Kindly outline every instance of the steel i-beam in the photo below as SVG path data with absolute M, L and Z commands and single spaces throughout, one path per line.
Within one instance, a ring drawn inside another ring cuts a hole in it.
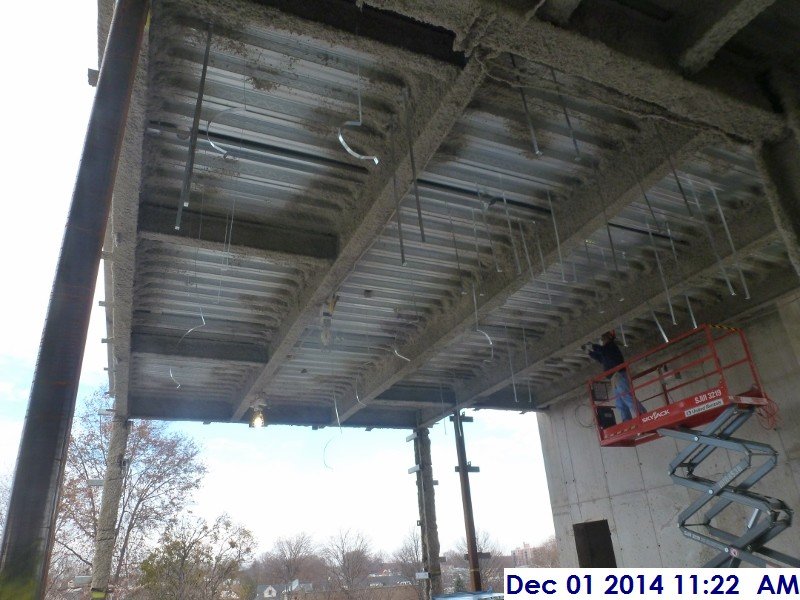
M 0 557 L 0 600 L 39 600 L 43 596 L 54 532 L 55 519 L 93 298 L 114 183 L 149 3 L 144 0 L 119 0 L 116 5 L 101 70 L 69 213 L 45 323 L 22 435 Z

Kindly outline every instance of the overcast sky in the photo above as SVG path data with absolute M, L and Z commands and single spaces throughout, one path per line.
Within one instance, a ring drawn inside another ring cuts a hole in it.
M 6 9 L 7 23 L 13 23 L 0 38 L 1 58 L 6 91 L 2 96 L 2 159 L 5 188 L 4 219 L 0 220 L 0 249 L 4 287 L 0 300 L 3 343 L 0 347 L 0 474 L 12 472 L 55 266 L 94 91 L 87 83 L 86 68 L 96 67 L 96 2 L 84 0 L 47 4 L 15 2 Z M 414 476 L 406 473 L 414 461 L 412 444 L 405 442 L 407 431 L 320 430 L 274 426 L 255 431 L 240 425 L 186 423 L 172 426 L 198 440 L 209 471 L 202 490 L 196 496 L 194 511 L 212 519 L 224 510 L 250 527 L 266 550 L 277 536 L 306 531 L 321 543 L 339 528 L 358 528 L 367 534 L 376 549 L 392 552 L 418 518 Z M 465 425 L 468 459 L 482 471 L 471 476 L 476 524 L 508 551 L 525 542 L 539 542 L 553 531 L 535 416 L 483 411 L 475 413 L 475 423 Z M 464 534 L 452 425 L 448 422 L 431 429 L 438 524 L 443 551 L 453 547 Z M 104 316 L 95 303 L 81 381 L 81 396 L 105 382 Z

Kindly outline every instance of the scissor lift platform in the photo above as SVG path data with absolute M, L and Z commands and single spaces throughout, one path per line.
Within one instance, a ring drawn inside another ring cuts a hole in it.
M 727 394 L 723 386 L 717 386 L 682 400 L 661 406 L 634 416 L 632 419 L 600 430 L 600 443 L 604 446 L 635 446 L 663 436 L 659 430 L 677 428 L 693 428 L 701 426 L 712 421 L 729 407 L 734 405 L 740 408 L 757 407 L 769 407 L 772 401 L 758 392 L 750 392 L 740 395 Z M 605 403 L 595 406 L 609 406 Z
M 716 554 L 705 567 L 737 567 L 743 561 L 760 567 L 786 565 L 800 568 L 800 560 L 765 545 L 792 524 L 793 511 L 781 500 L 754 492 L 750 489 L 777 465 L 777 452 L 767 444 L 735 438 L 733 434 L 755 413 L 772 421 L 774 405 L 764 392 L 742 331 L 727 327 L 703 325 L 659 346 L 591 380 L 589 391 L 600 443 L 604 446 L 633 446 L 668 436 L 688 443 L 670 464 L 669 473 L 674 483 L 692 490 L 698 495 L 678 517 L 678 525 L 684 535 L 715 550 Z M 717 449 L 740 455 L 730 470 L 714 479 L 701 475 L 698 469 Z M 732 531 L 717 517 L 732 506 L 742 507 L 751 514 L 740 531 Z M 633 418 L 620 422 L 622 402 L 631 409 Z M 730 389 L 747 390 L 732 394 Z
M 658 430 L 666 428 L 695 428 L 711 422 L 729 406 L 752 407 L 766 411 L 773 405 L 770 399 L 764 394 L 745 339 L 741 331 L 729 327 L 702 325 L 668 342 L 656 347 L 590 380 L 588 384 L 592 408 L 599 439 L 601 446 L 634 446 L 662 437 Z M 621 421 L 612 381 L 613 377 L 624 377 L 633 400 L 633 419 Z M 739 393 L 732 393 L 731 388 L 735 386 Z

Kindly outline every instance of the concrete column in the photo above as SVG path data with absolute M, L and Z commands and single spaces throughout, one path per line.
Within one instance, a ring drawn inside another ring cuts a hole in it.
M 792 130 L 796 139 L 800 139 L 800 74 L 784 69 L 776 69 L 772 72 L 770 82 L 772 88 L 779 98 L 785 112 L 788 124 Z
M 778 312 L 784 329 L 789 339 L 794 358 L 795 364 L 800 370 L 800 295 L 778 304 Z
M 800 274 L 800 75 L 785 69 L 775 69 L 771 75 L 771 86 L 780 101 L 785 113 L 789 131 L 783 139 L 775 141 L 763 141 L 756 149 L 756 159 L 765 186 L 767 198 L 774 215 L 777 227 L 780 232 L 787 247 L 790 259 L 796 271 Z
M 53 285 L 24 423 L 0 556 L 0 600 L 41 600 L 45 590 L 57 509 L 95 286 L 130 100 L 149 4 L 144 0 L 119 0 L 116 4 L 108 41 L 106 47 Z
M 764 184 L 767 200 L 775 218 L 776 226 L 786 246 L 790 260 L 796 271 L 800 276 L 800 144 L 795 134 L 789 133 L 783 139 L 776 141 L 765 141 L 756 147 L 756 157 L 759 170 Z
M 426 584 L 426 595 L 429 600 L 434 596 L 442 593 L 442 583 L 439 557 L 440 553 L 440 548 L 436 518 L 435 501 L 431 454 L 431 447 L 428 428 L 420 428 L 415 431 L 414 447 L 416 464 L 421 468 L 417 472 L 417 483 L 419 510 L 421 529 L 422 564 L 430 576 Z
M 105 480 L 98 523 L 92 572 L 92 599 L 106 598 L 111 573 L 114 551 L 117 535 L 117 527 L 118 511 L 127 469 L 125 458 L 130 423 L 125 416 L 114 416 L 107 457 Z

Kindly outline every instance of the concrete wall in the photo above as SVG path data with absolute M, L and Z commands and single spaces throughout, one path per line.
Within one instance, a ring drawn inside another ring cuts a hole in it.
M 618 566 L 665 567 L 699 566 L 715 554 L 712 550 L 685 538 L 677 529 L 676 516 L 696 496 L 684 488 L 673 485 L 667 474 L 668 465 L 677 452 L 678 444 L 673 439 L 662 439 L 634 448 L 600 448 L 586 400 L 582 398 L 556 405 L 538 419 L 561 563 L 563 567 L 578 566 L 572 524 L 601 519 L 608 519 Z M 766 431 L 754 417 L 737 433 L 738 437 L 770 443 L 780 454 L 778 466 L 754 490 L 783 500 L 791 507 L 800 512 L 800 298 L 778 304 L 742 323 L 755 358 L 766 392 L 780 407 L 780 422 L 777 431 Z M 772 547 L 800 557 L 800 516 L 799 512 L 795 525 L 772 543 Z M 721 473 L 730 468 L 730 457 L 717 450 L 704 474 Z M 741 531 L 747 514 L 729 514 L 723 523 L 733 531 Z

